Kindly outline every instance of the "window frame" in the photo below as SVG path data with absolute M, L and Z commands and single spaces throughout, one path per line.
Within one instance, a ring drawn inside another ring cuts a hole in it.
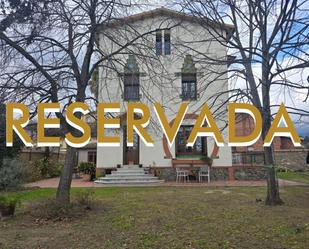
M 176 136 L 175 143 L 176 146 L 175 149 L 176 156 L 188 155 L 197 156 L 202 156 L 206 155 L 207 157 L 207 138 L 205 137 L 199 137 L 196 139 L 201 139 L 201 151 L 198 151 L 196 141 L 192 147 L 187 147 L 186 144 L 190 134 L 192 132 L 193 126 L 194 125 L 181 125 L 178 132 Z M 186 132 L 181 131 L 182 135 L 182 138 L 184 142 L 184 146 L 183 147 L 185 151 L 178 151 L 179 145 L 179 133 L 182 128 L 182 130 L 184 129 L 186 130 L 187 128 L 191 128 L 191 130 L 188 135 L 189 136 L 186 136 Z
M 171 33 L 170 29 L 168 29 L 164 31 L 164 54 L 166 55 L 170 55 L 171 53 Z
M 196 73 L 182 73 L 181 77 L 181 81 L 182 95 L 181 93 L 182 100 L 188 101 L 189 100 L 197 100 L 197 78 Z M 194 94 L 192 97 L 191 88 L 190 86 L 190 94 L 185 94 L 184 91 L 184 85 L 188 85 L 189 84 L 194 84 Z
M 96 165 L 97 153 L 97 151 L 88 151 L 87 154 L 87 162 L 92 163 L 95 165 Z M 93 161 L 89 159 L 92 158 L 93 158 Z
M 163 46 L 162 37 L 163 39 L 162 35 L 162 31 L 156 31 L 155 38 L 155 45 L 156 55 L 162 55 L 163 53 Z
M 123 94 L 124 101 L 139 101 L 140 99 L 140 74 L 138 73 L 125 73 L 124 76 L 123 80 L 124 84 L 124 96 Z M 127 89 L 130 88 L 135 89 L 136 93 L 132 95 L 135 95 L 136 97 L 136 98 L 129 95 Z M 131 80 L 128 79 L 132 78 L 131 79 Z

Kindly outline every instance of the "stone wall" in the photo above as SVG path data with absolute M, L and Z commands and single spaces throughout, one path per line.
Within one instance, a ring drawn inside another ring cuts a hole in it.
M 307 157 L 308 149 L 295 149 L 291 150 L 275 150 L 274 154 L 277 167 L 287 168 L 293 170 L 298 170 L 309 171 L 309 164 L 307 164 Z M 241 166 L 252 165 L 250 166 L 263 165 L 264 163 L 264 156 L 263 152 L 253 152 L 241 153 L 233 152 L 233 166 Z
M 296 150 L 287 150 L 275 151 L 275 156 L 276 164 L 280 167 L 282 167 L 294 170 L 309 170 L 309 166 L 306 162 L 306 161 L 308 150 L 304 149 L 300 149 Z
M 210 176 L 211 175 L 210 179 L 213 180 L 229 180 L 228 168 L 226 167 L 213 167 L 212 169 L 211 167 L 211 172 Z
M 159 177 L 160 180 L 164 180 L 168 182 L 169 181 L 175 181 L 176 179 L 176 169 L 172 167 L 168 167 L 164 168 L 150 168 L 149 172 L 155 176 Z
M 249 167 L 251 168 L 246 167 L 242 168 L 238 167 L 240 168 L 236 168 L 232 171 L 234 171 L 234 179 L 237 180 L 265 180 L 267 177 L 267 171 L 265 168 L 261 167 Z
M 167 167 L 169 168 L 151 168 L 149 173 L 153 174 L 163 180 L 168 181 L 175 181 L 176 179 L 176 169 L 172 167 Z M 229 178 L 228 172 L 228 168 L 226 167 L 212 167 L 210 173 L 211 171 L 211 180 L 228 180 Z M 190 180 L 197 180 L 199 168 L 194 168 L 189 170 L 193 173 L 190 176 Z M 187 169 L 189 168 L 185 168 L 183 169 Z

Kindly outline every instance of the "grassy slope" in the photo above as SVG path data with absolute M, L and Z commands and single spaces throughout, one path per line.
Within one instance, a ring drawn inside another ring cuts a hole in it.
M 91 212 L 86 216 L 74 221 L 60 222 L 37 222 L 26 213 L 33 202 L 45 196 L 53 196 L 56 190 L 37 190 L 19 193 L 24 204 L 19 208 L 15 218 L 0 222 L 0 248 L 140 248 L 251 248 L 308 248 L 309 240 L 309 187 L 286 187 L 281 189 L 282 198 L 287 203 L 283 206 L 275 207 L 267 207 L 260 203 L 256 203 L 255 199 L 265 197 L 265 188 L 217 188 L 201 187 L 191 188 L 187 187 L 167 188 L 105 188 L 95 189 L 96 197 L 102 201 L 103 209 Z M 73 196 L 80 190 L 74 188 Z
M 309 172 L 278 172 L 278 177 L 281 179 L 283 179 L 298 182 L 305 183 L 309 184 Z

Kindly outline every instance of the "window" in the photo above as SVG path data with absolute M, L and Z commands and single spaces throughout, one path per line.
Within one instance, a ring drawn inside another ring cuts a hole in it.
M 96 164 L 96 151 L 89 151 L 88 154 L 88 162 L 93 163 L 95 166 Z
M 164 35 L 164 51 L 165 55 L 170 55 L 171 53 L 171 41 L 170 30 L 165 30 Z
M 195 73 L 193 74 L 182 74 L 182 100 L 196 100 L 197 98 L 197 86 L 196 75 Z
M 157 31 L 156 34 L 156 46 L 155 44 L 156 48 L 156 53 L 157 55 L 161 55 L 162 53 L 162 33 L 161 31 Z
M 158 55 L 162 55 L 163 51 L 165 55 L 170 55 L 171 53 L 171 33 L 169 29 L 165 30 L 164 33 L 164 51 L 161 50 L 163 50 L 162 33 L 163 31 L 157 31 L 156 34 L 156 46 L 155 44 L 156 50 L 156 54 Z
M 138 101 L 139 99 L 139 74 L 136 74 L 132 73 L 130 74 L 125 74 L 124 77 L 124 100 L 127 101 Z
M 181 126 L 177 134 L 176 139 L 176 155 L 202 155 L 207 154 L 206 143 L 206 137 L 197 137 L 197 138 L 193 146 L 194 147 L 187 147 L 186 145 L 190 134 L 193 128 L 193 126 Z
M 139 93 L 140 77 L 139 68 L 137 62 L 137 61 L 134 55 L 130 54 L 127 60 L 126 64 L 124 68 L 124 75 L 123 79 L 124 85 L 124 95 L 123 97 L 125 101 L 138 101 L 139 99 Z

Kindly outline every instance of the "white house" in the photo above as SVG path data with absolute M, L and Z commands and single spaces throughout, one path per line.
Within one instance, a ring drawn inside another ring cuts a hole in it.
M 108 129 L 109 134 L 121 136 L 121 147 L 97 147 L 97 165 L 98 171 L 108 171 L 124 165 L 134 164 L 153 169 L 157 169 L 164 175 L 176 166 L 194 165 L 199 163 L 202 156 L 207 155 L 213 158 L 213 168 L 224 169 L 228 172 L 227 168 L 232 166 L 232 157 L 231 148 L 227 146 L 217 148 L 212 138 L 199 137 L 193 147 L 185 147 L 188 135 L 202 106 L 210 100 L 212 96 L 219 92 L 223 92 L 228 89 L 228 85 L 226 72 L 227 68 L 226 64 L 211 65 L 207 68 L 199 63 L 202 54 L 214 58 L 227 58 L 227 51 L 222 43 L 212 39 L 208 29 L 202 26 L 199 20 L 188 15 L 163 8 L 159 8 L 154 10 L 127 17 L 102 26 L 102 32 L 98 32 L 97 41 L 103 54 L 110 54 L 119 50 L 121 46 L 138 34 L 142 36 L 116 55 L 111 60 L 99 66 L 98 96 L 99 102 L 121 102 L 121 129 L 116 130 Z M 154 140 L 154 147 L 148 147 L 136 136 L 133 147 L 127 147 L 126 142 L 126 108 L 128 101 L 137 101 L 147 104 L 151 109 L 154 102 L 159 102 L 164 107 L 166 115 L 171 122 L 174 118 L 182 101 L 189 101 L 189 107 L 173 146 L 169 146 L 164 136 L 154 112 L 147 130 Z M 219 95 L 215 104 L 211 103 L 211 111 L 222 112 L 216 121 L 219 128 L 223 128 L 226 124 L 227 117 L 226 104 L 228 93 Z M 211 29 L 220 29 L 228 35 L 234 28 L 228 25 L 223 28 L 213 23 L 209 23 Z M 211 71 L 222 72 L 221 76 L 209 74 Z M 227 142 L 225 129 L 222 134 Z M 214 77 L 218 77 L 214 83 L 208 84 L 213 81 Z M 110 38 L 107 33 L 111 34 Z

